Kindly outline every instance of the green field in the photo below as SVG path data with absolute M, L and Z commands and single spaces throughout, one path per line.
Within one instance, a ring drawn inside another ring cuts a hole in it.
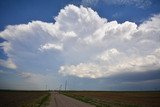
M 42 107 L 46 105 L 49 101 L 50 97 L 50 92 L 46 91 L 4 91 L 4 90 L 2 91 L 1 89 L 0 94 L 0 107 Z
M 79 100 L 84 102 L 89 103 L 93 105 L 96 105 L 96 107 L 160 107 L 160 92 L 148 91 L 137 92 L 123 91 L 62 91 L 61 93 L 68 96 Z

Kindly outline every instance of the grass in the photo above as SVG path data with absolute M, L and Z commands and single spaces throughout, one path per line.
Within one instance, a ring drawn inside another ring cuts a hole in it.
M 121 91 L 123 92 L 117 91 L 118 92 L 110 91 L 112 92 L 104 91 L 62 91 L 61 93 L 65 95 L 76 99 L 87 103 L 91 103 L 89 104 L 94 105 L 97 107 L 156 107 L 160 106 L 160 102 L 159 104 L 160 98 L 160 92 L 139 92 L 141 91 L 137 92 Z
M 44 107 L 49 103 L 50 97 L 50 92 L 48 91 L 6 91 L 2 90 L 4 91 L 0 91 L 0 99 L 1 97 L 0 103 L 0 107 Z
M 49 92 L 48 94 L 42 97 L 38 102 L 39 106 L 38 104 L 38 107 L 46 106 L 49 102 L 51 94 Z
M 21 106 L 24 107 L 46 107 L 44 106 L 48 105 L 50 98 L 50 93 L 46 93 L 48 94 L 42 96 L 37 99 L 34 100 L 30 103 L 25 103 Z

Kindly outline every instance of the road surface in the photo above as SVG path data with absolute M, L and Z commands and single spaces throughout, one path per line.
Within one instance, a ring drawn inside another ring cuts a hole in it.
M 82 102 L 72 98 L 66 96 L 58 93 L 56 92 L 52 92 L 51 95 L 51 100 L 49 106 L 46 107 L 95 107 L 95 106 Z

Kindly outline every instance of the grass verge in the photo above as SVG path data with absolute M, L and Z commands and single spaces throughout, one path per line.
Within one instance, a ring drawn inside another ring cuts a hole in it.
M 62 92 L 60 93 L 69 97 L 71 97 L 75 99 L 79 100 L 83 102 L 88 103 L 92 105 L 95 105 L 97 107 L 139 107 L 141 106 L 130 104 L 125 104 L 121 102 L 106 101 L 94 98 L 92 98 L 80 95 L 75 95 L 71 93 L 73 92 Z
M 24 104 L 20 107 L 44 107 L 48 105 L 49 103 L 51 94 L 50 93 L 46 93 L 46 94 L 42 96 L 37 99 L 36 99 L 32 102 L 30 103 Z

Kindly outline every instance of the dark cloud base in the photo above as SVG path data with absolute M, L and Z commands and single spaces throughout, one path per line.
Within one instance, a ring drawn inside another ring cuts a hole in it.
M 157 69 L 159 70 L 145 72 L 137 73 L 129 73 L 121 74 L 113 76 L 106 78 L 93 79 L 83 78 L 78 78 L 70 76 L 71 77 L 66 77 L 69 83 L 68 84 L 68 88 L 72 90 L 76 89 L 85 90 L 106 90 L 110 91 L 119 90 L 125 91 L 123 90 L 134 91 L 141 91 L 156 90 L 160 90 L 160 84 L 159 86 L 160 80 L 160 69 Z

